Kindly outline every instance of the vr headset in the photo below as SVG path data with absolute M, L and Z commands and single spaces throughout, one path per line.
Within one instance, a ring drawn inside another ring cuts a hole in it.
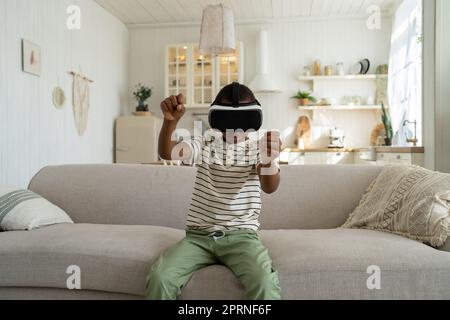
M 263 119 L 263 115 L 261 105 L 257 100 L 249 103 L 240 103 L 240 84 L 236 82 L 231 85 L 233 85 L 232 104 L 224 104 L 216 100 L 211 106 L 209 113 L 209 123 L 212 129 L 215 129 L 225 133 L 228 130 L 242 130 L 245 132 L 251 130 L 257 131 L 262 127 Z

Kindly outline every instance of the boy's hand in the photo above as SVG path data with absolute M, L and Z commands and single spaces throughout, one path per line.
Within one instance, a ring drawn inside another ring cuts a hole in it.
M 266 133 L 260 141 L 260 155 L 262 163 L 257 166 L 257 169 L 261 185 L 261 188 L 265 193 L 270 194 L 276 192 L 280 184 L 280 170 L 279 166 L 274 162 L 279 156 L 281 152 L 281 147 L 282 143 L 280 137 L 280 133 L 276 131 L 272 131 Z
M 161 109 L 163 113 L 164 117 L 165 120 L 170 121 L 174 121 L 178 122 L 183 116 L 184 115 L 186 110 L 185 109 L 184 102 L 185 104 L 185 99 L 183 94 L 179 94 L 178 96 L 172 96 L 165 99 L 165 100 L 161 102 Z
M 281 150 L 282 142 L 280 138 L 280 133 L 275 131 L 268 131 L 263 137 L 260 141 L 260 150 L 261 160 L 263 165 L 270 165 L 280 156 Z

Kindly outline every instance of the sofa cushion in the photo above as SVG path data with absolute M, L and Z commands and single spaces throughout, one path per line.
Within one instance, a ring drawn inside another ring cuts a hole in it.
M 31 181 L 29 189 L 39 194 L 67 212 L 76 223 L 130 225 L 145 225 L 169 227 L 183 229 L 186 224 L 186 209 L 191 201 L 196 169 L 187 167 L 176 167 L 137 165 L 69 165 L 47 167 L 40 171 Z M 264 229 L 327 229 L 339 227 L 346 221 L 349 215 L 357 206 L 365 191 L 381 171 L 381 167 L 364 165 L 338 166 L 283 166 L 281 172 L 281 184 L 278 192 L 270 195 L 262 194 L 263 207 L 261 214 L 261 224 Z M 174 194 L 178 195 L 176 201 L 168 201 Z
M 420 167 L 392 164 L 386 166 L 375 180 L 345 224 L 343 228 L 367 229 L 392 233 L 425 243 L 437 248 L 443 246 L 450 234 L 450 174 L 435 172 Z
M 423 244 L 390 234 L 366 230 L 299 230 L 261 231 L 261 237 L 271 253 L 275 267 L 279 272 L 284 299 L 417 299 L 450 298 L 450 253 L 439 251 Z M 163 251 L 183 238 L 184 232 L 179 230 L 146 226 L 118 226 L 78 224 L 53 226 L 39 231 L 0 233 L 0 287 L 20 287 L 65 288 L 68 276 L 66 272 L 68 266 L 75 265 L 81 267 L 82 289 L 144 296 L 145 292 L 145 278 L 151 265 Z M 222 266 L 212 266 L 199 271 L 193 277 L 183 292 L 182 299 L 243 299 L 242 287 L 229 270 Z M 381 290 L 369 290 L 366 285 L 368 277 L 367 268 L 372 265 L 381 267 Z
M 21 190 L 14 187 L 0 186 L 0 231 L 13 231 L 32 230 L 57 224 L 72 224 L 73 222 L 64 211 L 59 208 L 37 194 L 28 190 Z
M 275 266 L 279 273 L 283 299 L 450 299 L 450 253 L 442 252 L 421 243 L 392 234 L 366 230 L 334 229 L 330 230 L 285 230 L 261 231 L 261 238 L 269 250 Z M 240 285 L 235 283 L 234 278 L 230 279 L 231 275 L 217 266 L 198 271 L 185 289 L 182 298 L 187 299 L 203 299 L 207 296 L 212 299 L 232 298 L 237 299 L 243 297 Z M 381 290 L 369 290 L 367 284 L 369 277 L 373 274 L 368 272 L 373 265 L 379 267 L 381 272 Z M 226 290 L 221 289 L 224 283 L 231 283 Z
M 147 226 L 125 226 L 82 224 L 52 226 L 44 229 L 27 232 L 16 232 L 0 233 L 0 287 L 25 287 L 66 288 L 66 282 L 69 276 L 66 272 L 68 267 L 74 265 L 79 266 L 81 270 L 81 289 L 142 295 L 145 291 L 145 276 L 150 268 L 150 264 L 168 247 L 183 238 L 185 232 L 167 228 Z

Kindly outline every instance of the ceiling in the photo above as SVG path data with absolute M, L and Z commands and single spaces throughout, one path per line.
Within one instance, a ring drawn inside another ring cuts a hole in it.
M 378 5 L 383 12 L 389 13 L 401 0 L 94 0 L 128 25 L 153 24 L 151 25 L 166 24 L 197 23 L 201 21 L 203 8 L 209 5 L 222 3 L 233 9 L 237 21 L 245 21 L 275 19 L 310 18 L 319 18 L 345 16 L 361 16 L 366 15 L 367 8 L 372 5 Z

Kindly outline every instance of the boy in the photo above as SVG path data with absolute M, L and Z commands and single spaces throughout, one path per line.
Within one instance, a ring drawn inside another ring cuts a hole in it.
M 168 160 L 181 160 L 188 164 L 197 164 L 198 170 L 191 204 L 187 220 L 186 238 L 163 254 L 153 266 L 147 279 L 148 300 L 175 300 L 196 270 L 215 264 L 222 264 L 229 268 L 244 286 L 246 295 L 249 300 L 281 300 L 281 290 L 279 285 L 278 274 L 273 268 L 268 251 L 263 245 L 257 233 L 260 225 L 258 220 L 261 208 L 261 189 L 267 193 L 275 193 L 280 183 L 280 172 L 274 161 L 280 153 L 280 140 L 275 133 L 269 133 L 264 136 L 259 147 L 250 140 L 247 134 L 217 131 L 208 138 L 196 138 L 192 141 L 177 143 L 171 139 L 178 122 L 185 113 L 184 98 L 182 94 L 168 98 L 161 103 L 164 121 L 159 140 L 159 153 L 162 158 Z M 239 85 L 238 96 L 241 104 L 250 104 L 256 101 L 253 93 L 245 86 Z M 216 101 L 223 104 L 232 102 L 234 84 L 226 87 L 219 93 Z M 259 159 L 264 158 L 264 163 Z

